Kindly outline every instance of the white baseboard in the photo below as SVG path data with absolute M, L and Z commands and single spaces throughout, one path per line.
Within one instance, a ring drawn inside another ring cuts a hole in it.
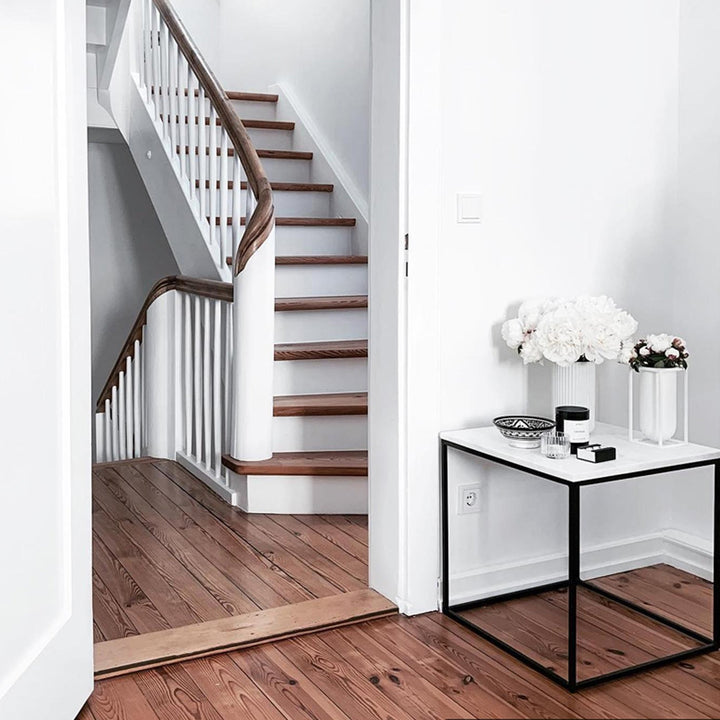
M 237 505 L 237 495 L 235 491 L 225 485 L 222 480 L 217 478 L 206 470 L 203 465 L 199 464 L 194 460 L 188 457 L 178 450 L 176 456 L 176 461 L 186 469 L 193 475 L 204 483 L 224 500 L 232 505 Z
M 712 580 L 712 550 L 710 541 L 673 529 L 669 529 L 656 533 L 599 545 L 583 550 L 581 557 L 582 577 L 589 579 L 660 563 L 665 563 L 694 574 L 708 580 Z M 558 553 L 532 559 L 495 565 L 455 574 L 450 577 L 451 603 L 457 604 L 564 580 L 567 576 L 568 561 L 566 554 Z
M 312 182 L 332 183 L 335 187 L 332 196 L 334 214 L 340 217 L 356 217 L 356 224 L 353 235 L 353 254 L 367 254 L 368 242 L 368 221 L 369 211 L 367 199 L 347 173 L 342 163 L 327 140 L 320 131 L 313 119 L 289 87 L 279 84 L 270 86 L 269 92 L 278 94 L 277 117 L 295 122 L 294 139 L 296 148 L 313 151 L 312 172 Z

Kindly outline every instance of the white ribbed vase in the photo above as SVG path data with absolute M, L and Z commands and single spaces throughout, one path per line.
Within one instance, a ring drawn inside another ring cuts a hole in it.
M 564 367 L 557 365 L 553 365 L 552 388 L 552 416 L 554 419 L 555 407 L 562 405 L 574 405 L 588 408 L 590 415 L 590 432 L 594 431 L 595 423 L 596 389 L 596 365 L 592 362 L 576 362 L 571 365 Z

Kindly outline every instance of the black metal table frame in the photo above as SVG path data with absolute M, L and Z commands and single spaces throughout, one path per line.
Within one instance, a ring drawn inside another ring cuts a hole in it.
M 715 587 L 720 571 L 720 459 L 679 463 L 633 473 L 626 473 L 573 482 L 441 438 L 441 513 L 442 613 L 446 615 L 571 692 L 635 673 L 720 649 L 720 596 Z M 580 489 L 585 486 L 714 465 L 713 538 L 713 606 L 712 610 L 713 638 L 708 637 L 580 578 Z M 556 582 L 450 606 L 449 596 L 448 476 L 448 447 L 516 470 L 568 486 L 568 511 L 569 531 L 568 544 L 569 566 L 567 580 Z M 702 644 L 683 651 L 581 680 L 577 680 L 577 587 L 583 587 L 677 631 Z M 563 677 L 486 630 L 477 626 L 458 613 L 465 610 L 566 587 L 568 591 L 568 678 Z

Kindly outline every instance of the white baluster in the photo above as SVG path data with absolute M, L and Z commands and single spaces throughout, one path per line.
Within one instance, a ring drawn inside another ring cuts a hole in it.
M 119 375 L 118 394 L 118 401 L 117 405 L 118 409 L 119 441 L 119 456 L 121 460 L 127 459 L 126 432 L 126 411 L 125 375 L 124 371 L 120 371 Z
M 151 9 L 152 19 L 152 75 L 153 95 L 154 117 L 157 123 L 160 115 L 160 103 L 161 101 L 160 92 L 162 81 L 160 46 L 160 27 L 159 14 L 153 4 Z
M 147 373 L 146 350 L 145 338 L 146 336 L 146 326 L 142 327 L 140 346 L 141 344 L 141 431 L 141 448 L 142 454 L 145 454 L 147 446 L 147 411 L 148 405 L 147 401 L 146 378 Z
M 220 267 L 225 267 L 226 258 L 231 255 L 230 243 L 228 240 L 228 232 L 229 230 L 227 222 L 229 217 L 228 198 L 229 173 L 228 142 L 228 135 L 224 128 L 221 128 L 220 184 L 219 188 L 220 206 L 219 212 L 220 220 L 220 258 L 219 256 Z
M 196 155 L 197 145 L 197 133 L 199 118 L 196 120 L 194 107 L 197 84 L 195 76 L 188 63 L 188 93 L 187 104 L 188 126 L 188 158 L 190 185 L 190 198 L 195 197 L 197 192 L 197 180 L 196 163 L 198 159 Z M 200 191 L 202 194 L 205 190 L 201 188 Z
M 230 257 L 234 259 L 240 240 L 241 234 L 241 229 L 240 225 L 242 212 L 242 192 L 241 188 L 242 182 L 242 168 L 238 152 L 236 150 L 233 159 L 233 180 L 232 203 L 232 233 Z
M 233 340 L 232 321 L 233 317 L 232 310 L 232 303 L 224 303 L 225 329 L 224 362 L 224 380 L 225 384 L 224 401 L 224 448 L 230 448 L 231 444 L 231 433 L 232 381 L 232 346 Z
M 133 373 L 133 361 L 131 357 L 126 358 L 126 369 L 125 373 L 126 383 L 126 405 L 125 409 L 126 423 L 126 454 L 129 459 L 135 457 L 133 444 L 134 430 L 134 411 L 133 406 L 134 396 Z
M 201 219 L 205 220 L 207 213 L 207 204 L 206 200 L 208 191 L 206 187 L 208 174 L 207 174 L 206 141 L 206 106 L 204 90 L 201 86 L 199 89 L 198 108 L 198 138 L 197 159 L 199 171 L 200 185 L 200 211 Z M 210 239 L 212 230 L 210 230 Z
M 204 435 L 204 461 L 207 468 L 210 468 L 212 457 L 212 450 L 211 405 L 212 401 L 211 388 L 211 379 L 210 375 L 212 365 L 210 361 L 210 337 L 211 331 L 210 300 L 207 298 L 203 298 L 203 366 L 204 370 L 203 377 L 203 413 Z
M 104 425 L 105 440 L 104 442 L 105 452 L 102 462 L 109 462 L 113 457 L 113 439 L 111 419 L 111 404 L 110 399 L 106 399 L 104 406 Z
M 139 55 L 139 66 L 140 86 L 147 89 L 148 84 L 147 77 L 147 62 L 148 58 L 147 51 L 147 39 L 149 30 L 147 17 L 148 9 L 148 4 L 147 0 L 141 0 L 141 10 L 142 14 L 141 31 L 141 41 Z
M 170 119 L 170 136 L 172 153 L 178 152 L 178 98 L 179 89 L 177 80 L 178 76 L 178 58 L 179 50 L 174 38 L 170 35 L 169 54 Z M 182 148 L 179 149 L 179 160 L 182 161 Z
M 134 430 L 133 441 L 135 457 L 142 457 L 141 422 L 141 369 L 142 365 L 140 344 L 140 340 L 135 340 L 134 345 L 133 374 L 133 426 Z
M 189 125 L 190 119 L 187 104 L 189 97 L 187 79 L 188 75 L 187 66 L 183 54 L 178 50 L 177 62 L 178 68 L 178 99 L 177 103 L 178 111 L 178 132 L 180 147 L 180 174 L 182 180 L 186 180 L 188 176 L 187 160 L 189 149 Z
M 213 335 L 213 405 L 212 409 L 213 417 L 213 469 L 216 477 L 220 477 L 222 447 L 221 443 L 222 433 L 221 377 L 222 341 L 221 331 L 222 329 L 221 304 L 220 300 L 214 300 Z
M 161 51 L 162 73 L 163 82 L 162 87 L 163 127 L 163 136 L 166 141 L 170 137 L 170 115 L 171 111 L 170 92 L 170 71 L 169 64 L 170 60 L 169 47 L 169 31 L 167 26 L 164 22 L 161 24 L 162 36 L 160 50 Z M 175 148 L 171 148 L 171 156 L 175 152 Z
M 192 416 L 193 406 L 192 383 L 192 364 L 193 366 L 192 345 L 191 306 L 190 297 L 187 293 L 183 293 L 183 347 L 184 397 L 185 441 L 185 453 L 189 458 L 192 454 Z
M 195 423 L 195 459 L 199 462 L 202 455 L 202 422 L 203 418 L 202 411 L 202 367 L 201 344 L 201 327 L 200 298 L 195 295 L 194 302 L 194 309 L 193 326 L 194 334 L 194 348 L 193 352 L 194 364 L 194 382 L 193 395 Z
M 217 204 L 218 192 L 217 188 L 218 184 L 218 158 L 217 129 L 216 127 L 217 117 L 215 109 L 211 107 L 209 131 L 209 144 L 208 149 L 200 148 L 203 154 L 207 152 L 209 170 L 210 192 L 209 196 L 210 202 L 209 217 L 211 246 L 214 250 L 215 245 L 218 241 L 218 234 L 217 217 L 218 211 Z
M 118 415 L 118 390 L 117 386 L 113 386 L 111 393 L 111 414 L 112 436 L 112 443 L 113 449 L 112 456 L 112 460 L 116 461 L 120 459 L 120 441 Z

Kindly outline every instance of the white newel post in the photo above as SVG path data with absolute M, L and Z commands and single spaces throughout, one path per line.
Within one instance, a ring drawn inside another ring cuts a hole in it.
M 146 443 L 145 454 L 155 457 L 175 459 L 176 446 L 175 431 L 176 422 L 175 403 L 175 309 L 176 291 L 170 291 L 157 298 L 148 309 L 143 346 L 145 367 L 144 383 L 146 395 Z
M 254 253 L 241 273 L 234 277 L 233 324 L 234 351 L 233 356 L 232 440 L 231 455 L 240 460 L 260 460 L 270 458 L 272 453 L 275 275 L 275 228 L 258 251 Z

